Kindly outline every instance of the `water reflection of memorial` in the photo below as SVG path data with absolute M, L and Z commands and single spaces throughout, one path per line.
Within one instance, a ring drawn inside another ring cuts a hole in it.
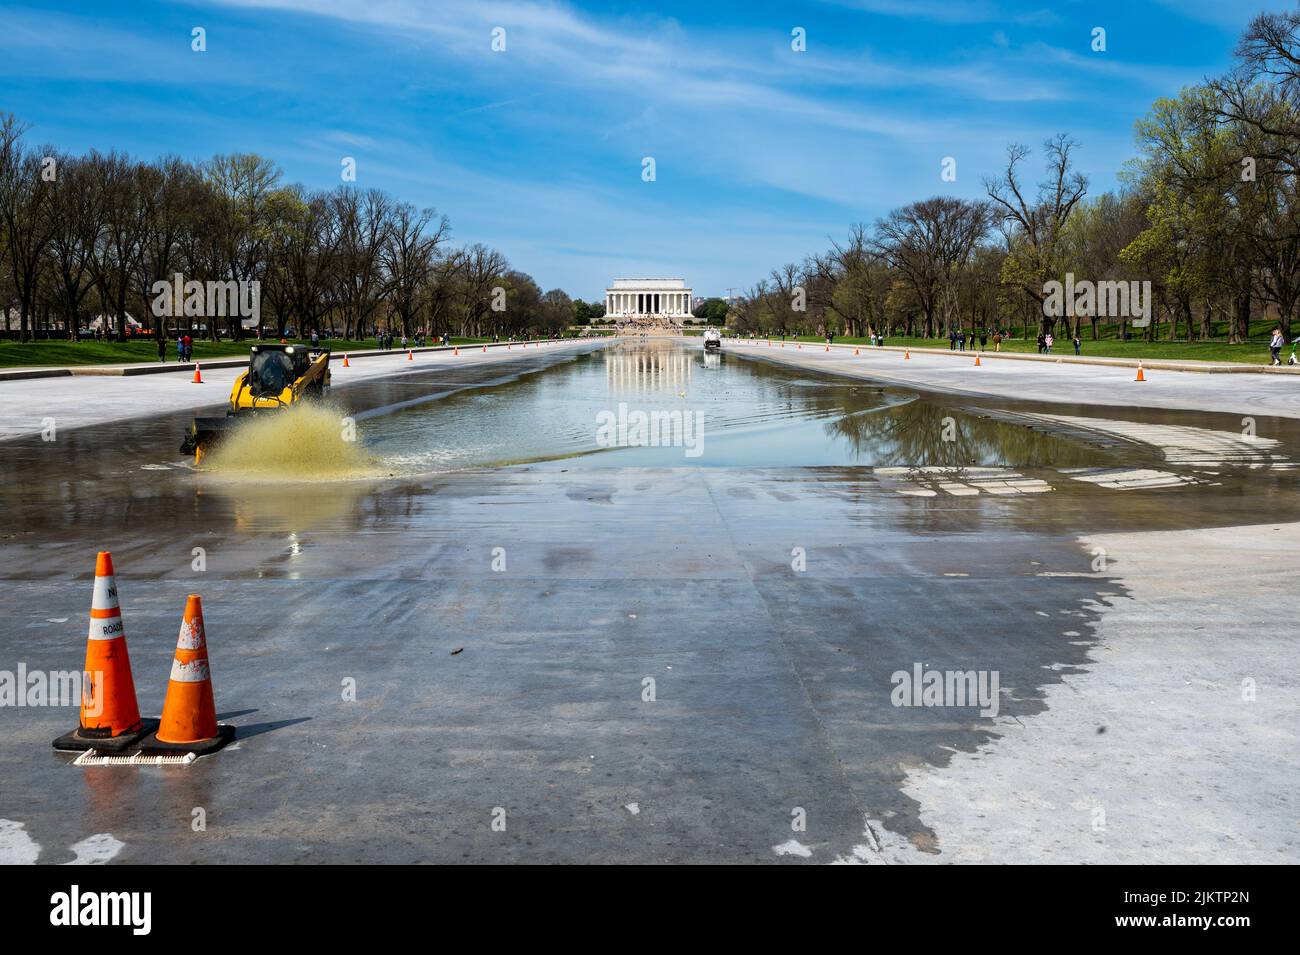
M 604 353 L 607 386 L 610 394 L 620 396 L 657 394 L 666 395 L 679 395 L 689 392 L 696 355 L 674 346 L 656 347 L 652 345 L 641 345 L 637 347 L 607 349 Z

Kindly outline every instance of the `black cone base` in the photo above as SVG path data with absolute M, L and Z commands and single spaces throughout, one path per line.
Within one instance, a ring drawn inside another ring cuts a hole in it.
M 198 757 L 217 752 L 235 738 L 236 727 L 223 724 L 218 726 L 218 735 L 209 739 L 185 743 L 171 743 L 158 740 L 155 732 L 150 732 L 140 745 L 142 756 L 194 753 Z
M 142 719 L 140 729 L 135 732 L 124 733 L 114 737 L 92 736 L 84 735 L 80 726 L 52 742 L 54 749 L 61 751 L 76 752 L 94 750 L 110 753 L 119 753 L 136 747 L 144 738 L 157 729 L 159 720 Z

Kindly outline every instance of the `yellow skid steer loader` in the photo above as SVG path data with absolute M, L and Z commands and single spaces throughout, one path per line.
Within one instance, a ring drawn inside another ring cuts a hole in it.
M 290 408 L 300 401 L 323 399 L 330 386 L 329 351 L 288 344 L 258 344 L 251 347 L 249 367 L 237 377 L 232 386 L 229 405 L 225 417 L 195 417 L 180 447 L 181 453 L 194 453 L 196 465 L 208 451 L 247 416 Z

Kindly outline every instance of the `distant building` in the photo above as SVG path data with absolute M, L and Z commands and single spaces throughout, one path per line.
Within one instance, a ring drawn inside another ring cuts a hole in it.
M 620 330 L 634 333 L 659 332 L 672 332 L 680 329 L 684 320 L 691 317 L 693 299 L 691 290 L 681 278 L 617 278 L 606 290 L 605 317 L 614 319 Z

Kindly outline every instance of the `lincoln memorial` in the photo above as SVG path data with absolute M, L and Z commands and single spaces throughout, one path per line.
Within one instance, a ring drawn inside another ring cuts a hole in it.
M 680 278 L 618 278 L 606 290 L 606 318 L 615 319 L 620 333 L 647 333 L 672 334 L 681 332 L 683 320 L 691 317 L 692 291 Z

